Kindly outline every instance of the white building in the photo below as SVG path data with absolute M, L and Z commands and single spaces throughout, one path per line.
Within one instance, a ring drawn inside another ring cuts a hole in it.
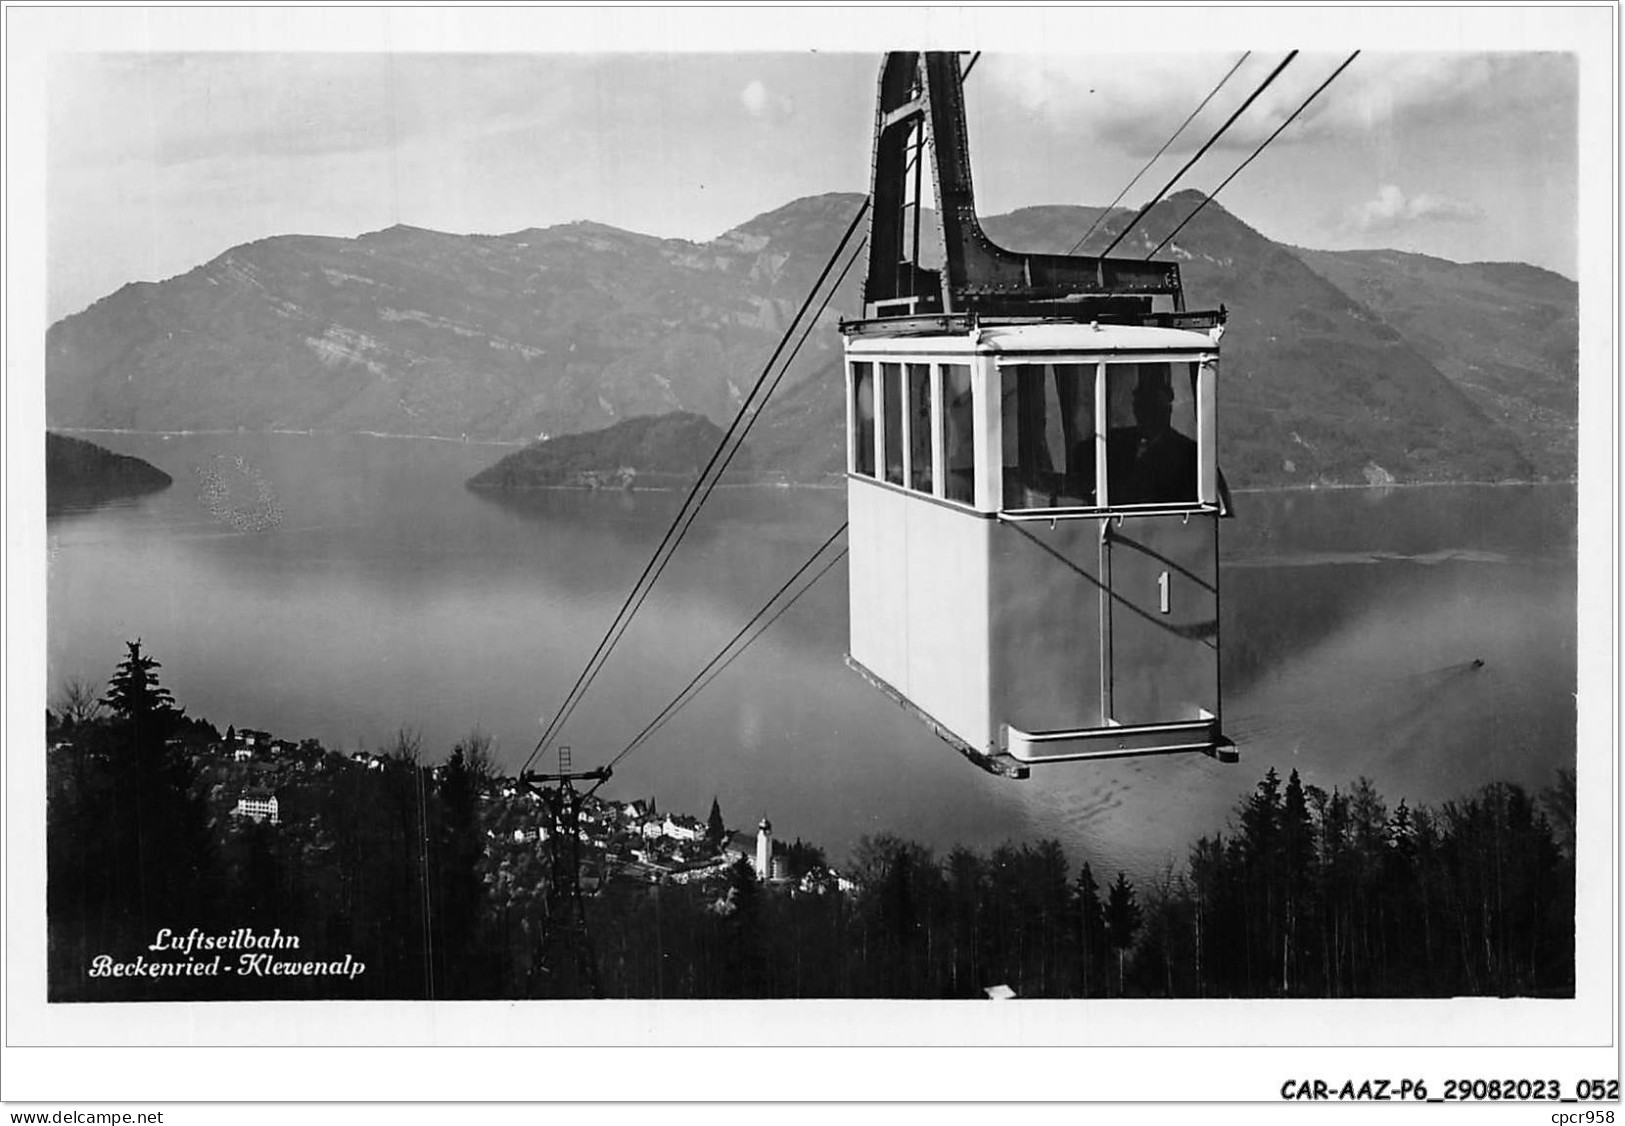
M 277 797 L 273 794 L 257 793 L 251 792 L 243 794 L 232 811 L 233 815 L 246 817 L 257 822 L 268 822 L 272 825 L 280 824 L 279 805 Z
M 705 826 L 696 819 L 689 817 L 678 818 L 668 814 L 661 826 L 661 834 L 670 839 L 677 841 L 698 841 L 705 835 Z
M 755 866 L 755 871 L 759 880 L 768 880 L 772 875 L 772 831 L 770 821 L 764 816 L 758 826 Z

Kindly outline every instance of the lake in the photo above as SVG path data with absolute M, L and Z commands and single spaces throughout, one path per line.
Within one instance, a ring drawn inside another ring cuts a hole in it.
M 1074 862 L 1142 877 L 1184 856 L 1195 835 L 1223 829 L 1237 803 L 1271 767 L 1329 790 L 1368 775 L 1392 805 L 1442 802 L 1496 779 L 1540 789 L 1575 759 L 1576 493 L 1572 486 L 1456 487 L 1243 494 L 1221 530 L 1224 726 L 1243 751 L 1238 766 L 1193 756 L 1050 766 L 1019 782 L 989 776 L 966 762 L 846 668 L 846 579 L 840 564 L 684 711 L 620 764 L 604 793 L 704 816 L 715 794 L 731 827 L 748 828 L 767 815 L 778 836 L 819 842 L 838 865 L 861 835 L 887 830 L 937 848 L 1059 837 Z M 509 451 L 487 445 L 357 436 L 83 434 L 100 445 L 147 459 L 176 478 L 170 490 L 143 498 L 49 514 L 48 659 L 52 694 L 71 676 L 104 685 L 132 638 L 164 665 L 159 677 L 191 715 L 347 750 L 386 748 L 401 727 L 421 732 L 426 757 L 439 758 L 476 725 L 495 739 L 499 764 L 514 770 L 528 755 L 679 507 L 681 493 L 471 493 L 462 482 Z M 715 492 L 667 572 L 562 735 L 579 770 L 615 756 L 845 517 L 841 490 L 724 487 Z

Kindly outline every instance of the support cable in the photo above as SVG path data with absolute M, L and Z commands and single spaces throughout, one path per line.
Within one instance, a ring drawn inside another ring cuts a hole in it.
M 755 420 L 766 397 L 756 404 L 756 413 L 752 413 L 753 402 L 832 269 L 839 260 L 871 203 L 866 197 L 857 212 L 761 372 L 661 540 L 557 712 L 521 768 L 521 774 L 562 727 L 618 641 L 695 516 Z M 833 295 L 833 288 L 807 326 L 808 332 Z M 776 388 L 785 371 L 781 370 L 771 386 Z M 722 461 L 731 442 L 734 450 Z M 720 460 L 724 464 L 712 474 Z
M 721 464 L 708 483 L 695 506 L 691 509 L 672 546 L 648 582 L 638 594 L 629 614 L 620 625 L 603 659 L 588 678 L 576 700 L 576 705 L 600 672 L 610 653 L 630 626 L 631 619 L 637 613 L 652 591 L 654 585 L 704 504 L 737 453 L 760 415 L 759 409 L 747 422 Z M 782 381 L 833 294 L 862 253 L 867 241 L 866 237 L 858 246 L 816 314 L 807 324 L 798 343 L 763 396 L 761 401 L 764 406 Z
M 757 632 L 745 641 L 742 646 L 718 665 L 695 687 L 686 700 L 676 704 L 669 713 L 655 724 L 644 738 L 650 738 L 655 734 L 736 660 L 756 640 L 768 629 L 805 594 L 831 569 L 848 554 L 848 549 L 842 548 L 823 565 L 801 589 L 794 594 L 758 628 Z M 625 753 L 630 753 L 630 746 Z
M 1288 54 L 1219 129 L 1152 199 L 1143 206 L 1099 257 L 1108 257 L 1111 252 L 1180 179 L 1224 134 L 1297 56 L 1299 51 L 1295 49 Z
M 631 619 L 638 611 L 651 593 L 654 583 L 669 562 L 671 555 L 676 549 L 676 545 L 686 534 L 693 521 L 697 517 L 699 509 L 705 502 L 738 451 L 755 422 L 760 416 L 759 412 L 749 420 L 719 468 L 708 483 L 698 502 L 687 516 L 687 521 L 678 532 L 677 539 L 649 581 L 638 594 L 630 612 L 611 641 L 604 658 L 588 678 L 576 700 L 577 705 L 603 666 L 610 652 L 619 641 L 629 627 Z M 867 242 L 866 237 L 854 251 L 846 266 L 812 320 L 807 325 L 795 348 L 762 398 L 764 404 L 772 395 L 786 374 L 817 321 L 817 316 L 821 315 L 828 302 L 862 252 Z
M 824 564 L 801 589 L 794 594 L 769 618 L 759 628 L 756 634 L 712 671 L 705 680 L 697 685 L 687 699 L 657 724 L 649 733 L 649 737 L 653 736 L 685 706 L 723 672 L 756 640 L 769 628 L 823 577 L 831 569 L 848 554 L 848 548 L 843 548 Z
M 1141 168 L 1128 183 L 1096 218 L 1085 233 L 1071 248 L 1067 254 L 1077 254 L 1087 240 L 1123 198 L 1168 149 L 1251 55 L 1251 50 L 1245 52 L 1153 156 Z
M 831 567 L 845 554 L 846 548 L 826 562 L 825 567 L 792 598 L 730 657 L 728 653 L 774 608 L 775 603 L 816 563 L 819 558 L 848 528 L 844 521 L 796 570 L 683 688 L 608 764 L 611 768 L 641 744 L 702 689 L 701 680 L 714 670 L 718 673 L 750 644 Z
M 704 469 L 691 488 L 676 516 L 564 701 L 520 769 L 521 774 L 563 726 L 588 689 L 624 633 L 723 472 L 728 467 L 763 408 L 799 352 L 800 347 L 867 242 L 867 237 L 861 242 L 771 385 L 752 413 L 752 401 L 772 367 L 868 209 L 872 201 L 866 198 L 769 360 Z M 961 84 L 968 78 L 982 54 L 977 50 L 960 73 Z M 712 476 L 712 470 L 731 441 L 733 445 Z
M 1147 255 L 1147 259 L 1152 258 L 1171 242 L 1173 238 L 1283 131 L 1353 62 L 1360 52 L 1356 50 L 1290 114 L 1277 129 L 1267 138 L 1222 182 L 1210 193 Z

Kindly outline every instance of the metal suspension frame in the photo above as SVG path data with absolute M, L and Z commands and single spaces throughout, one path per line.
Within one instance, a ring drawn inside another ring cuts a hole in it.
M 1082 320 L 1109 318 L 1151 322 L 1153 297 L 1167 298 L 1172 314 L 1183 314 L 1183 298 L 1177 262 L 1073 255 L 1018 253 L 996 245 L 983 231 L 976 214 L 959 61 L 955 52 L 891 52 L 886 57 L 879 80 L 872 172 L 873 201 L 864 320 L 961 315 Z M 939 205 L 931 226 L 943 267 L 929 270 L 920 265 L 922 215 L 921 174 L 928 159 Z
M 603 996 L 580 886 L 580 857 L 579 814 L 585 802 L 613 773 L 609 765 L 579 772 L 572 771 L 570 747 L 559 747 L 560 769 L 555 773 L 528 772 L 521 775 L 520 782 L 541 799 L 550 824 L 550 870 L 540 951 L 531 978 L 541 993 L 549 993 L 550 977 L 560 966 L 560 956 L 573 956 L 577 980 L 586 984 L 588 995 L 595 999 Z M 583 792 L 574 788 L 577 781 L 590 781 L 595 784 Z

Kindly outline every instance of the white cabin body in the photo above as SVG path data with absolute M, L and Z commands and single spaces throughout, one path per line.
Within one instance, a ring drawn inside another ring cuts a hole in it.
M 1225 505 L 1216 460 L 1217 333 L 1141 325 L 1048 322 L 975 327 L 958 334 L 852 332 L 845 339 L 850 537 L 850 661 L 981 766 L 1020 776 L 1029 763 L 1185 751 L 1231 756 L 1220 726 L 1218 520 Z

